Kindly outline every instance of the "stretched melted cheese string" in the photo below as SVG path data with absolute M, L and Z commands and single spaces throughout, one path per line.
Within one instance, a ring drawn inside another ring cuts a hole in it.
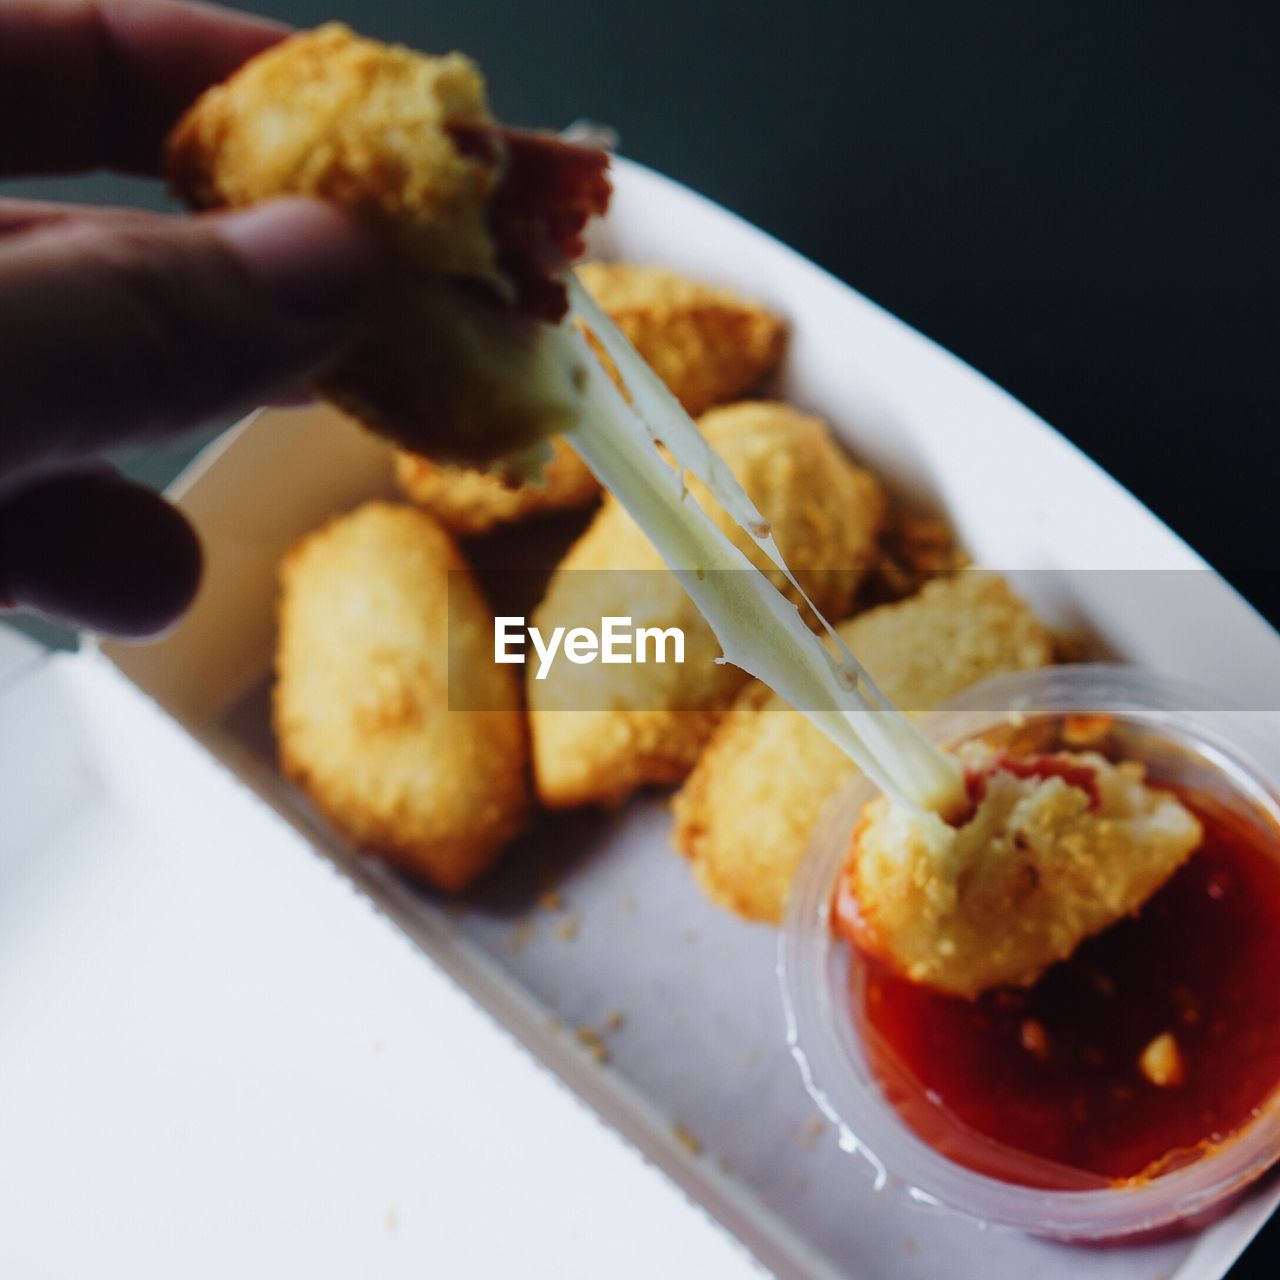
M 763 681 L 810 720 L 881 788 L 903 804 L 940 812 L 961 805 L 964 785 L 957 764 L 932 744 L 887 699 L 791 574 L 762 514 L 674 397 L 572 274 L 566 280 L 574 312 L 605 349 L 631 395 L 629 406 L 593 354 L 585 362 L 584 413 L 566 437 L 603 485 L 616 496 L 648 536 L 712 628 L 727 661 Z M 685 469 L 697 476 L 724 510 L 780 570 L 812 610 L 835 645 L 836 655 L 805 623 L 798 610 L 709 517 L 682 482 Z M 659 440 L 676 460 L 677 471 L 658 452 Z

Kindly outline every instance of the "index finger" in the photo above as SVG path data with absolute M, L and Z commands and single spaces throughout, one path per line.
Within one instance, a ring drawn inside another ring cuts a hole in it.
M 275 22 L 208 5 L 179 3 L 174 0 L 0 0 L 0 175 L 77 171 L 102 166 L 151 175 L 159 171 L 164 136 L 182 111 L 208 86 L 223 79 L 250 57 L 280 40 L 289 29 Z

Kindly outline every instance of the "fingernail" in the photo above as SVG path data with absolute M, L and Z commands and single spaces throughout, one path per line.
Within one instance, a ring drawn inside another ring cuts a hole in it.
M 337 207 L 311 199 L 284 198 L 218 217 L 213 223 L 214 233 L 230 247 L 277 310 L 293 319 L 317 323 L 331 323 L 354 313 L 369 291 L 374 271 L 374 253 L 371 243 L 354 221 Z

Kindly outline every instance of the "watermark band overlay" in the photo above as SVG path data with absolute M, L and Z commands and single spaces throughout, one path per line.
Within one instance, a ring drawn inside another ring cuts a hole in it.
M 472 610 L 465 609 L 454 626 L 455 576 L 450 574 L 449 705 L 454 710 L 486 710 L 496 682 L 476 678 L 478 662 L 508 668 L 528 690 L 531 702 L 541 711 L 700 711 L 723 705 L 750 678 L 723 664 L 714 634 L 690 601 L 677 574 L 667 570 L 559 570 L 550 583 L 547 571 L 489 569 L 482 584 L 494 611 L 491 632 L 478 643 Z M 1026 617 L 995 581 L 1006 584 L 1053 635 L 1055 661 L 1131 661 L 1200 686 L 1187 710 L 1280 711 L 1280 686 L 1266 625 L 1219 576 L 1208 570 L 1021 570 L 961 569 L 947 576 L 968 578 L 969 591 L 925 595 L 916 627 L 904 612 L 900 652 L 877 645 L 871 676 L 884 678 L 883 664 L 924 660 L 963 661 L 965 645 L 979 653 L 987 637 L 996 645 Z M 1280 571 L 1249 570 L 1231 575 L 1241 590 L 1267 607 L 1280 599 Z M 807 571 L 800 578 L 814 600 L 847 598 L 847 571 Z M 857 636 L 862 609 L 840 624 L 858 657 Z M 907 698 L 898 708 L 907 712 L 932 710 Z M 1021 665 L 1013 654 L 1008 667 Z

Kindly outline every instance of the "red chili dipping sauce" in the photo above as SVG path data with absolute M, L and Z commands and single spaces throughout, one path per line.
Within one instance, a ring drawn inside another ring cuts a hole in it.
M 1204 846 L 1133 916 L 1089 940 L 1029 988 L 991 990 L 975 1001 L 937 994 L 866 958 L 856 960 L 852 1000 L 872 1069 L 891 1103 L 916 1133 L 957 1163 L 1009 1182 L 1062 1189 L 1152 1177 L 1186 1164 L 1248 1123 L 1280 1084 L 1280 864 L 1261 844 L 1257 825 L 1208 797 L 1172 787 L 1204 825 Z

